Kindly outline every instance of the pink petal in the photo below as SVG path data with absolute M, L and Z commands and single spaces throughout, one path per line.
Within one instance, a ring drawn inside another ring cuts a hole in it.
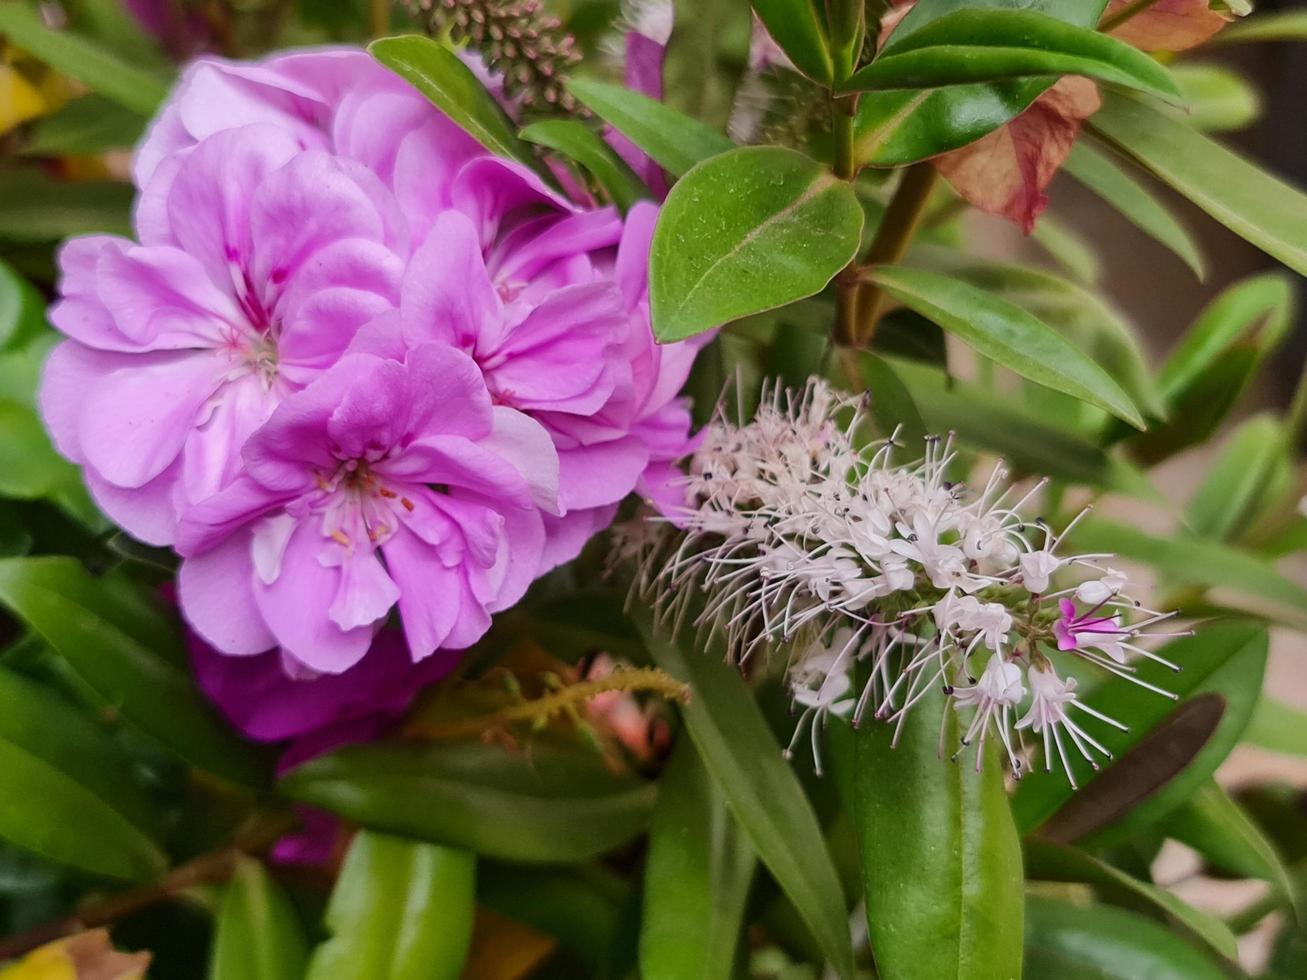
M 225 654 L 246 656 L 274 648 L 277 641 L 265 624 L 254 599 L 254 571 L 251 556 L 251 537 L 248 529 L 242 529 L 208 552 L 184 560 L 178 574 L 178 593 L 182 611 L 191 627 L 209 643 Z
M 1180 52 L 1204 43 L 1234 18 L 1226 12 L 1211 9 L 1209 0 L 1158 0 L 1148 8 L 1130 18 L 1110 32 L 1114 37 L 1148 52 L 1159 51 Z M 1133 4 L 1135 0 L 1111 0 L 1104 13 L 1105 21 Z
M 180 478 L 181 466 L 179 461 L 144 485 L 136 488 L 123 488 L 107 482 L 89 467 L 82 472 L 89 492 L 97 505 L 112 521 L 136 539 L 155 546 L 169 546 L 173 544 L 177 533 L 180 504 Z
M 497 343 L 502 326 L 502 304 L 486 269 L 475 227 L 465 216 L 449 210 L 437 218 L 427 238 L 412 257 L 403 281 L 400 306 L 405 338 L 411 345 L 431 340 L 443 341 L 468 350 Z

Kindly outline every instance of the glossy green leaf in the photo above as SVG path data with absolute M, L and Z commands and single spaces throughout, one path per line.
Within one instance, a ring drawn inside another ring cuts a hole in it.
M 988 746 L 979 772 L 973 750 L 954 762 L 940 757 L 939 744 L 957 744 L 959 717 L 935 691 L 913 708 L 896 734 L 896 725 L 868 721 L 856 733 L 842 723 L 832 723 L 830 734 L 834 744 L 840 789 L 855 827 L 865 888 L 867 921 L 879 976 L 890 980 L 930 976 L 968 978 L 1014 977 L 1019 975 L 1023 877 L 1021 850 L 1003 783 L 1003 767 L 993 742 Z
M 361 830 L 354 838 L 331 896 L 324 922 L 332 936 L 314 951 L 305 980 L 459 980 L 470 944 L 475 910 L 475 858 L 467 852 Z
M 1031 896 L 1026 905 L 1025 974 L 1029 978 L 1073 980 L 1225 980 L 1225 971 L 1195 948 L 1179 941 L 1165 928 L 1137 914 L 1108 906 L 1072 904 L 1043 896 Z
M 585 169 L 616 205 L 625 213 L 638 199 L 651 197 L 650 193 L 639 178 L 608 144 L 590 129 L 576 120 L 552 119 L 535 122 L 523 129 L 519 135 L 528 142 L 544 146 L 559 152 Z
M 1301 274 L 1307 275 L 1307 241 L 1301 231 L 1307 224 L 1307 196 L 1145 100 L 1125 93 L 1103 92 L 1103 107 L 1090 120 L 1091 127 L 1222 224 Z
M 951 86 L 933 90 L 865 93 L 859 100 L 855 123 L 855 152 L 859 163 L 890 167 L 922 160 L 976 141 L 1021 113 L 1053 83 L 1052 78 L 1014 80 L 984 84 Z M 896 28 L 883 50 L 887 52 L 932 22 L 960 10 L 975 8 L 989 11 L 998 6 L 1037 11 L 1081 28 L 1094 27 L 1107 0 L 919 0 Z
M 1076 547 L 1087 552 L 1109 553 L 1151 565 L 1172 578 L 1199 586 L 1229 590 L 1250 608 L 1302 622 L 1302 611 L 1307 608 L 1307 591 L 1277 571 L 1273 566 L 1250 553 L 1215 543 L 1186 537 L 1165 538 L 1149 534 L 1131 526 L 1092 516 L 1076 526 Z
M 241 856 L 227 885 L 217 919 L 209 980 L 298 980 L 303 977 L 307 956 L 307 943 L 296 912 L 288 897 L 257 860 Z
M 1226 960 L 1237 963 L 1238 953 L 1236 937 L 1220 919 L 1189 904 L 1165 889 L 1134 877 L 1112 865 L 1076 848 L 1036 838 L 1028 838 L 1024 844 L 1026 874 L 1031 881 L 1080 882 L 1092 885 L 1101 898 L 1112 903 L 1145 911 L 1156 911 L 1168 916 Z
M 43 172 L 27 169 L 0 174 L 0 239 L 29 243 L 49 243 L 77 234 L 101 233 L 131 235 L 131 213 L 134 191 L 130 184 L 110 181 L 71 182 L 59 180 Z
M 816 294 L 852 259 L 860 243 L 863 213 L 850 186 L 804 155 L 779 147 L 750 147 L 730 151 L 698 165 L 675 185 L 661 209 L 652 244 L 650 264 L 651 313 L 655 335 L 662 343 L 682 339 L 748 315 L 770 309 Z
M 656 798 L 656 787 L 647 781 L 610 774 L 593 751 L 535 738 L 528 752 L 512 752 L 502 746 L 460 742 L 425 745 L 378 743 L 346 748 L 310 761 L 286 774 L 280 785 L 287 796 L 328 809 L 365 826 L 458 847 L 495 858 L 527 862 L 562 862 L 589 859 L 627 842 L 645 829 Z
M 815 81 L 828 85 L 834 80 L 834 68 L 825 26 L 818 17 L 817 5 L 811 0 L 752 0 L 752 7 L 767 29 L 771 37 L 800 71 Z
M 259 784 L 266 778 L 267 758 L 263 752 L 234 736 L 193 684 L 176 626 L 127 580 L 112 575 L 94 579 L 71 557 L 0 559 L 0 602 L 35 630 L 78 674 L 129 721 L 182 758 L 213 773 L 241 783 Z
M 1182 806 L 1168 816 L 1165 826 L 1166 835 L 1191 847 L 1212 864 L 1228 872 L 1267 881 L 1284 896 L 1291 897 L 1294 891 L 1288 871 L 1274 845 L 1239 805 L 1210 777 L 1197 790 Z
M 1171 68 L 1172 74 L 1181 91 L 1187 111 L 1181 118 L 1190 125 L 1205 132 L 1225 132 L 1242 130 L 1256 122 L 1261 115 L 1263 106 L 1260 94 L 1243 75 L 1222 65 L 1182 63 Z
M 681 176 L 702 161 L 734 148 L 734 144 L 726 137 L 695 119 L 636 92 L 590 79 L 574 79 L 569 82 L 569 91 L 589 109 L 629 139 L 660 166 L 674 176 Z
M 419 35 L 404 35 L 378 39 L 369 45 L 368 50 L 376 60 L 411 84 L 450 119 L 492 153 L 534 165 L 534 161 L 528 149 L 515 134 L 511 122 L 487 90 L 453 50 L 438 41 Z
M 1205 275 L 1204 260 L 1190 234 L 1150 190 L 1121 168 L 1117 163 L 1082 139 L 1075 143 L 1063 169 L 1115 208 L 1134 225 L 1179 256 L 1201 280 Z
M 954 431 L 962 442 L 1000 455 L 1020 471 L 1043 474 L 1070 483 L 1113 489 L 1147 498 L 1159 496 L 1143 474 L 1086 439 L 1050 425 L 1013 403 L 1012 399 L 960 382 L 950 382 L 942 372 L 897 359 L 889 362 L 910 392 L 929 432 L 938 433 Z
M 838 877 L 831 863 L 818 821 L 793 769 L 783 760 L 781 751 L 751 692 L 735 668 L 726 664 L 717 650 L 685 652 L 655 625 L 648 610 L 635 610 L 634 618 L 657 665 L 690 685 L 692 696 L 681 712 L 702 761 L 720 789 L 737 822 L 779 886 L 783 890 L 835 971 L 847 980 L 853 976 L 853 965 L 845 904 Z
M 91 40 L 68 31 L 57 31 L 46 27 L 37 11 L 26 4 L 9 2 L 0 6 L 0 31 L 11 43 L 60 72 L 83 83 L 90 89 L 143 116 L 150 116 L 167 95 L 168 82 L 155 74 L 123 60 Z
M 92 155 L 133 146 L 141 136 L 146 124 L 145 117 L 102 96 L 89 94 L 71 101 L 52 114 L 39 120 L 32 126 L 30 136 L 20 152 L 26 156 Z
M 663 61 L 663 99 L 671 108 L 696 119 L 718 131 L 724 131 L 732 113 L 739 85 L 747 69 L 752 37 L 753 21 L 748 4 L 742 0 L 669 0 L 673 10 L 672 31 L 666 45 Z
M 649 848 L 644 871 L 644 897 L 640 943 L 640 976 L 649 980 L 730 980 L 736 951 L 740 945 L 743 914 L 756 859 L 688 737 L 679 742 L 661 778 L 659 801 L 651 822 Z
M 924 89 L 1035 77 L 1078 75 L 1179 100 L 1181 94 L 1165 68 L 1140 50 L 1090 28 L 1077 26 L 1039 12 L 1010 9 L 960 10 L 939 18 L 902 38 L 896 34 L 879 57 L 855 73 L 841 88 L 846 91 Z
M 1142 428 L 1144 423 L 1138 409 L 1112 378 L 1083 353 L 1040 320 L 1014 304 L 961 281 L 922 269 L 890 266 L 872 269 L 868 277 L 896 300 L 932 320 L 982 354 L 1026 378 L 1086 401 Z
M 94 874 L 130 880 L 151 878 L 166 869 L 168 859 L 156 842 L 159 821 L 145 795 L 138 788 L 128 760 L 106 733 L 81 712 L 45 688 L 5 668 L 0 668 L 0 771 L 3 775 L 3 791 L 0 795 L 0 836 L 44 857 Z
M 1136 677 L 1177 696 L 1179 704 L 1121 677 L 1112 677 L 1085 695 L 1085 704 L 1130 727 L 1126 733 L 1090 719 L 1088 731 L 1116 757 L 1097 771 L 1069 750 L 1068 755 L 1080 789 L 1075 791 L 1054 759 L 1052 771 L 1047 771 L 1048 760 L 1023 777 L 1013 801 L 1017 823 L 1024 833 L 1037 829 L 1054 840 L 1070 842 L 1096 832 L 1095 842 L 1105 844 L 1151 823 L 1178 807 L 1213 771 L 1238 740 L 1256 702 L 1268 647 L 1265 627 L 1244 621 L 1215 621 L 1198 625 L 1196 635 L 1170 641 L 1157 652 L 1183 668 L 1178 674 L 1152 661 L 1138 663 Z M 1057 667 L 1086 683 L 1096 677 L 1094 668 L 1061 657 Z
M 1291 468 L 1285 436 L 1281 422 L 1273 415 L 1263 414 L 1246 420 L 1231 434 L 1188 505 L 1185 516 L 1188 527 L 1197 536 L 1219 541 L 1237 541 L 1240 536 L 1274 500 L 1270 499 L 1285 482 L 1281 479 Z
M 1243 738 L 1247 743 L 1270 751 L 1307 757 L 1307 711 L 1291 706 L 1273 698 L 1264 696 L 1254 709 L 1252 718 Z
M 1269 41 L 1307 41 L 1307 11 L 1298 10 L 1268 11 L 1263 12 L 1259 10 L 1256 16 L 1225 28 L 1213 38 L 1213 43 L 1253 43 Z

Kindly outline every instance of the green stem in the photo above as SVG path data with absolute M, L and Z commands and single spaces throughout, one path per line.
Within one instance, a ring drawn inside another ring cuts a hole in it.
M 1121 10 L 1113 16 L 1107 18 L 1100 23 L 1099 30 L 1104 33 L 1110 32 L 1139 14 L 1147 10 L 1156 4 L 1159 0 L 1137 0 L 1137 2 Z
M 856 103 L 853 97 L 833 97 L 831 101 L 831 121 L 833 141 L 833 164 L 835 175 L 850 182 L 855 179 L 857 171 L 853 132 Z M 835 338 L 839 344 L 847 346 L 855 334 L 857 321 L 857 303 L 856 260 L 838 276 L 836 287 L 837 316 L 835 328 Z

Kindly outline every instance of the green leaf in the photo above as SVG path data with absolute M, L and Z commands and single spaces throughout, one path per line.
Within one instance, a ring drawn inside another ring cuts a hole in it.
M 819 20 L 816 5 L 810 0 L 752 0 L 752 7 L 772 38 L 801 72 L 818 83 L 830 85 L 834 79 L 834 67 L 824 24 Z
M 1171 68 L 1188 110 L 1181 118 L 1191 126 L 1205 132 L 1222 132 L 1242 130 L 1255 123 L 1262 113 L 1262 97 L 1248 80 L 1238 73 L 1222 65 L 1182 63 Z
M 1146 187 L 1126 172 L 1105 154 L 1084 141 L 1077 141 L 1062 168 L 1116 209 L 1135 226 L 1172 251 L 1188 265 L 1200 280 L 1205 276 L 1204 260 L 1187 230 Z
M 1085 704 L 1130 727 L 1125 733 L 1100 722 L 1090 732 L 1117 758 L 1096 772 L 1074 753 L 1067 752 L 1081 789 L 1075 791 L 1055 762 L 1051 772 L 1041 767 L 1024 775 L 1013 801 L 1016 820 L 1023 833 L 1040 828 L 1043 835 L 1067 843 L 1095 832 L 1094 843 L 1105 845 L 1155 821 L 1177 808 L 1214 769 L 1237 741 L 1256 701 L 1268 648 L 1265 627 L 1242 621 L 1217 621 L 1200 625 L 1196 635 L 1175 640 L 1160 648 L 1159 655 L 1183 667 L 1179 674 L 1151 661 L 1138 663 L 1136 677 L 1177 695 L 1179 705 L 1122 677 L 1112 677 L 1085 695 Z M 1081 663 L 1062 658 L 1057 665 L 1084 685 L 1095 678 L 1095 671 Z
M 725 129 L 734 106 L 738 87 L 747 69 L 752 37 L 753 21 L 747 4 L 741 0 L 670 0 L 673 7 L 673 28 L 667 43 L 663 61 L 664 101 L 671 107 L 720 131 Z
M 836 750 L 838 781 L 857 833 L 866 898 L 866 913 L 878 974 L 885 979 L 954 976 L 962 980 L 1020 976 L 1023 877 L 1021 849 L 1004 788 L 1002 766 L 993 742 L 986 746 L 983 763 L 968 756 L 955 762 L 940 756 L 939 744 L 957 744 L 959 717 L 937 690 L 916 705 L 898 730 L 894 725 L 871 721 L 855 732 L 842 723 L 832 725 L 830 732 Z
M 1090 119 L 1089 126 L 1225 226 L 1301 274 L 1307 275 L 1307 242 L 1301 231 L 1307 224 L 1307 196 L 1146 101 L 1123 93 L 1103 92 L 1103 107 Z
M 771 309 L 817 293 L 852 259 L 860 243 L 863 213 L 849 184 L 834 177 L 818 163 L 792 150 L 776 147 L 752 147 L 733 150 L 697 165 L 674 186 L 661 210 L 652 243 L 650 266 L 651 307 L 655 335 L 662 342 L 680 340 L 750 314 Z
M 150 116 L 167 95 L 168 82 L 151 72 L 143 70 L 119 58 L 90 40 L 67 31 L 57 31 L 47 28 L 34 8 L 18 3 L 0 4 L 0 31 L 11 43 L 60 72 L 83 83 L 90 89 L 143 116 Z
M 494 154 L 523 162 L 534 167 L 535 162 L 528 149 L 514 134 L 512 123 L 490 94 L 454 51 L 438 41 L 419 35 L 404 35 L 374 40 L 367 49 L 376 60 L 412 85 L 452 121 Z
M 1166 835 L 1191 847 L 1212 864 L 1228 872 L 1267 881 L 1284 897 L 1293 898 L 1294 890 L 1289 873 L 1274 845 L 1239 805 L 1210 777 L 1198 789 L 1182 806 L 1168 816 L 1165 826 Z
M 1079 283 L 1089 286 L 1096 284 L 1102 273 L 1101 261 L 1090 240 L 1069 226 L 1064 224 L 1048 213 L 1043 213 L 1030 233 L 1030 238 L 1039 244 L 1057 263 L 1064 271 Z
M 283 777 L 280 789 L 290 797 L 328 809 L 365 826 L 458 847 L 495 858 L 526 862 L 560 862 L 584 860 L 605 853 L 643 832 L 656 799 L 656 785 L 633 777 L 619 777 L 605 770 L 595 752 L 535 738 L 528 752 L 513 753 L 501 746 L 461 742 L 425 745 L 376 743 L 346 748 L 303 764 Z
M 955 279 L 922 269 L 893 266 L 872 269 L 868 277 L 895 299 L 932 320 L 982 354 L 1026 378 L 1093 404 L 1143 429 L 1144 424 L 1137 408 L 1112 378 L 1084 354 L 1040 320 L 1014 304 Z
M 0 398 L 0 496 L 24 499 L 41 498 L 80 482 L 77 469 L 55 452 L 40 420 L 32 409 L 7 398 Z
M 1212 43 L 1251 43 L 1269 41 L 1307 41 L 1307 11 L 1297 10 L 1258 12 L 1255 17 L 1225 28 L 1212 39 Z
M 0 352 L 26 346 L 46 330 L 43 299 L 34 286 L 7 263 L 0 259 Z M 9 393 L 0 387 L 0 392 Z
M 1237 938 L 1221 920 L 1190 905 L 1165 889 L 1135 878 L 1116 867 L 1076 848 L 1036 838 L 1029 838 L 1023 843 L 1027 878 L 1037 881 L 1064 882 L 1082 882 L 1092 885 L 1101 898 L 1112 903 L 1144 911 L 1156 911 L 1168 916 L 1226 960 L 1238 963 Z
M 691 685 L 692 697 L 681 713 L 700 756 L 759 858 L 788 897 L 834 970 L 847 980 L 854 974 L 846 911 L 839 879 L 831 862 L 817 819 L 793 769 L 787 764 L 753 696 L 736 669 L 724 663 L 719 651 L 696 651 L 688 654 L 655 626 L 648 610 L 640 609 L 633 613 L 650 652 L 660 668 Z
M 1254 709 L 1251 721 L 1244 735 L 1245 742 L 1273 752 L 1307 757 L 1307 712 L 1264 695 Z
M 30 136 L 20 151 L 25 156 L 93 155 L 133 146 L 140 137 L 145 127 L 146 119 L 136 112 L 122 107 L 110 99 L 90 93 L 69 102 L 53 114 L 39 120 L 32 126 Z
M 324 921 L 332 936 L 314 951 L 305 980 L 459 980 L 470 944 L 475 908 L 475 858 L 466 852 L 392 837 L 364 830 L 355 835 L 331 896 Z
M 1249 609 L 1260 609 L 1291 622 L 1305 622 L 1302 612 L 1307 606 L 1307 591 L 1281 574 L 1270 564 L 1251 554 L 1212 542 L 1183 537 L 1162 538 L 1104 518 L 1093 517 L 1080 522 L 1075 531 L 1076 547 L 1087 552 L 1114 554 L 1122 558 L 1148 564 L 1175 579 L 1203 587 L 1227 589 L 1238 596 Z
M 1056 978 L 1060 980 L 1205 980 L 1224 980 L 1225 972 L 1195 948 L 1177 940 L 1173 933 L 1141 916 L 1105 905 L 1085 906 L 1034 895 L 1026 903 L 1025 975 L 1032 978 Z
M 704 160 L 733 149 L 734 145 L 728 138 L 700 122 L 641 94 L 616 86 L 589 79 L 573 79 L 568 84 L 569 91 L 589 109 L 629 139 L 661 167 L 675 177 L 679 177 Z
M 879 57 L 855 73 L 841 88 L 845 91 L 924 89 L 1034 77 L 1076 74 L 1178 100 L 1181 94 L 1165 68 L 1138 49 L 1092 29 L 1071 24 L 1039 12 L 1008 9 L 958 10 L 900 38 L 897 30 Z
M 659 801 L 651 823 L 648 855 L 645 863 L 643 917 L 640 939 L 640 975 L 649 978 L 676 978 L 682 980 L 730 980 L 736 950 L 740 943 L 744 909 L 756 859 L 703 765 L 690 738 L 683 738 L 677 745 L 661 779 Z
M 870 352 L 864 352 L 860 358 L 860 369 L 871 400 L 871 412 L 882 435 L 888 439 L 897 432 L 896 441 L 906 448 L 906 458 L 916 458 L 924 449 L 925 439 L 930 433 L 907 387 L 886 361 Z
M 1246 420 L 1231 435 L 1192 498 L 1186 511 L 1186 521 L 1190 530 L 1199 537 L 1226 542 L 1236 541 L 1272 503 L 1291 467 L 1283 426 L 1275 416 L 1263 414 Z
M 209 980 L 297 980 L 303 976 L 307 957 L 307 943 L 294 908 L 287 896 L 258 861 L 248 857 L 240 857 L 226 888 L 217 920 Z
M 5 668 L 0 668 L 0 766 L 5 790 L 0 795 L 0 836 L 44 857 L 94 874 L 130 880 L 151 878 L 167 868 L 167 857 L 153 839 L 158 833 L 158 820 L 146 796 L 137 788 L 130 762 L 106 733 L 81 712 L 45 688 Z
M 60 181 L 43 172 L 32 170 L 16 170 L 0 175 L 0 239 L 29 243 L 49 243 L 75 235 L 101 232 L 111 234 L 132 235 L 131 208 L 135 192 L 130 184 L 110 181 Z
M 624 213 L 637 201 L 652 196 L 639 178 L 611 147 L 590 129 L 575 120 L 552 119 L 539 121 L 524 128 L 520 133 L 521 139 L 558 151 L 584 168 Z
M 929 90 L 866 93 L 859 101 L 855 123 L 855 152 L 860 163 L 891 167 L 919 161 L 974 142 L 1017 116 L 1054 83 L 1046 78 L 957 86 Z M 919 0 L 896 28 L 883 50 L 888 52 L 919 29 L 958 10 L 973 8 L 989 11 L 998 6 L 1038 11 L 1084 29 L 1095 27 L 1106 0 L 995 0 Z
M 22 619 L 74 668 L 78 675 L 121 712 L 126 719 L 184 759 L 211 772 L 237 782 L 258 785 L 266 779 L 266 754 L 233 735 L 193 684 L 175 627 L 127 580 L 113 576 L 92 579 L 74 559 L 62 557 L 0 559 L 0 601 Z

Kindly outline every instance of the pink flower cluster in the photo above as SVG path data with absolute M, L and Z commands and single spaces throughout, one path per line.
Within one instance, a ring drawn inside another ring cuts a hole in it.
M 646 265 L 656 208 L 640 203 L 626 215 L 570 202 L 524 165 L 491 156 L 403 81 L 356 49 L 291 52 L 256 64 L 204 59 L 191 65 L 136 153 L 136 241 L 103 235 L 74 239 L 61 251 L 61 296 L 50 317 L 67 337 L 47 364 L 41 395 L 43 414 L 60 451 L 79 464 L 101 508 L 132 535 L 180 553 L 179 599 L 188 622 L 214 649 L 246 656 L 278 648 L 288 674 L 342 674 L 363 659 L 395 609 L 413 661 L 474 643 L 539 574 L 574 556 L 632 490 L 657 499 L 688 441 L 689 415 L 677 396 L 696 352 L 694 345 L 655 346 L 649 328 Z

